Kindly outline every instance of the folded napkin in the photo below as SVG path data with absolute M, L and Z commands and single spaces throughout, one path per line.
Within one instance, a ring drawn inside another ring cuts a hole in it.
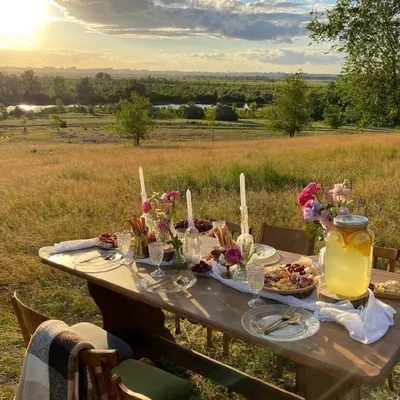
M 306 309 L 312 311 L 316 311 L 317 294 L 317 290 L 314 290 L 312 294 L 306 298 L 302 299 L 299 299 L 293 296 L 284 296 L 277 293 L 269 292 L 262 290 L 259 294 L 259 296 L 280 302 L 288 305 Z M 252 293 L 252 292 L 247 283 L 242 281 L 236 281 L 232 279 L 226 279 L 222 277 L 222 273 L 226 271 L 226 268 L 217 263 L 212 260 L 213 269 L 209 276 L 220 281 L 222 283 L 235 289 L 245 293 Z
M 394 315 L 396 312 L 392 307 L 376 299 L 373 292 L 369 289 L 369 299 L 365 307 L 362 306 L 355 310 L 353 305 L 348 301 L 333 304 L 317 301 L 315 314 L 320 321 L 334 321 L 343 325 L 348 330 L 351 337 L 356 340 L 362 343 L 369 344 L 376 342 L 386 333 L 390 326 L 394 326 Z
M 97 246 L 98 242 L 99 242 L 97 238 L 93 238 L 91 239 L 84 239 L 65 241 L 60 243 L 56 243 L 52 249 L 49 252 L 50 255 L 55 254 L 72 251 L 80 250 Z

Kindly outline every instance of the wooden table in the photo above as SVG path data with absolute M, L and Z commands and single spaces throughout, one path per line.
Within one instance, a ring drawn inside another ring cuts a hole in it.
M 290 343 L 269 342 L 249 334 L 241 325 L 241 318 L 248 309 L 247 302 L 251 296 L 224 285 L 215 279 L 204 277 L 199 278 L 195 286 L 185 292 L 169 294 L 157 294 L 143 291 L 139 285 L 139 278 L 132 267 L 123 266 L 103 273 L 87 273 L 76 270 L 73 265 L 73 258 L 80 252 L 74 252 L 48 256 L 45 247 L 39 251 L 42 262 L 58 269 L 87 280 L 89 291 L 102 313 L 104 329 L 121 337 L 135 348 L 138 356 L 145 354 L 145 348 L 140 347 L 141 339 L 147 334 L 157 334 L 173 341 L 173 336 L 164 325 L 165 317 L 161 310 L 166 310 L 239 339 L 247 343 L 271 350 L 297 363 L 298 379 L 301 393 L 309 400 L 351 400 L 360 398 L 360 386 L 376 387 L 382 383 L 399 360 L 400 350 L 400 314 L 395 314 L 395 324 L 380 341 L 371 345 L 364 345 L 351 339 L 346 329 L 337 323 L 321 323 L 321 330 L 310 338 Z M 377 282 L 395 278 L 395 274 L 373 269 L 372 280 Z M 297 261 L 299 255 L 283 252 L 279 252 L 285 262 Z M 400 301 L 388 301 L 387 302 L 400 312 Z M 266 303 L 276 303 L 266 299 Z M 150 271 L 154 267 L 147 267 Z

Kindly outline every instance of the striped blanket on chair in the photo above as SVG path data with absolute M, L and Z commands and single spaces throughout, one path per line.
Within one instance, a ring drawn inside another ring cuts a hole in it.
M 78 355 L 81 350 L 95 348 L 92 344 L 83 340 L 73 332 L 69 328 L 63 321 L 50 320 L 41 324 L 32 337 L 25 355 L 19 384 L 16 393 L 15 400 L 92 400 L 91 391 L 86 367 L 79 364 Z

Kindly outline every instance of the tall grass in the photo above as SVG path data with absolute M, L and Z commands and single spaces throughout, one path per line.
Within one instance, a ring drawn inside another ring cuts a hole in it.
M 353 180 L 355 203 L 356 207 L 370 218 L 379 245 L 399 247 L 400 233 L 397 225 L 400 218 L 400 136 L 395 134 L 361 135 L 271 139 L 263 141 L 204 143 L 195 142 L 163 144 L 162 148 L 152 146 L 137 148 L 122 144 L 86 145 L 48 143 L 35 143 L 35 153 L 27 143 L 0 143 L 0 197 L 0 348 L 0 399 L 11 399 L 19 375 L 23 353 L 22 340 L 9 304 L 12 291 L 19 290 L 30 305 L 55 318 L 62 318 L 69 323 L 85 320 L 99 323 L 101 319 L 82 281 L 40 264 L 36 254 L 39 248 L 62 240 L 95 236 L 104 231 L 116 231 L 126 227 L 126 218 L 140 210 L 138 171 L 140 164 L 144 169 L 148 192 L 176 189 L 183 191 L 190 187 L 193 192 L 193 205 L 196 216 L 239 221 L 239 173 L 245 172 L 248 192 L 248 202 L 251 224 L 257 231 L 262 221 L 275 225 L 302 228 L 304 224 L 296 203 L 296 195 L 305 184 L 312 180 L 320 181 L 327 189 L 346 178 Z M 234 341 L 232 356 L 227 360 L 230 364 L 272 381 L 272 354 Z M 183 333 L 178 340 L 214 357 L 221 358 L 221 337 L 217 335 L 215 350 L 205 350 L 203 328 L 185 323 Z M 201 380 L 196 380 L 204 399 L 224 398 L 223 394 Z M 365 391 L 365 399 L 395 399 L 400 393 L 393 394 L 380 389 Z M 185 216 L 185 204 L 182 198 L 178 203 L 178 218 Z M 293 375 L 289 369 L 285 379 L 293 384 Z

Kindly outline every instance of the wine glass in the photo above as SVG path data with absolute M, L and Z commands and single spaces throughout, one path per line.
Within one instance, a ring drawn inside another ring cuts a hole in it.
M 127 256 L 130 250 L 131 246 L 131 234 L 129 233 L 119 233 L 115 236 L 117 237 L 117 241 L 118 247 L 121 252 L 123 256 L 123 264 L 129 264 L 129 261 Z
M 165 246 L 163 242 L 157 241 L 156 242 L 152 242 L 148 244 L 148 246 L 150 258 L 153 264 L 157 266 L 156 270 L 154 270 L 151 274 L 152 277 L 156 278 L 160 278 L 164 276 L 165 272 L 161 270 L 160 265 L 163 259 L 164 255 L 164 248 Z
M 248 302 L 248 307 L 256 307 L 264 305 L 264 301 L 259 298 L 259 293 L 262 289 L 264 285 L 264 265 L 252 262 L 248 264 L 246 269 L 247 273 L 247 281 L 250 288 L 254 295 L 253 299 Z

